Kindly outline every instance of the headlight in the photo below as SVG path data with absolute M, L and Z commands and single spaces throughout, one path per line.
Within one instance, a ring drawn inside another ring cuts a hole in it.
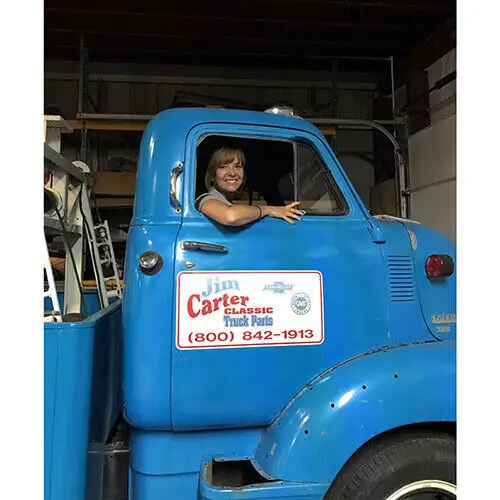
M 161 257 L 157 252 L 151 251 L 146 251 L 140 256 L 139 261 L 139 265 L 141 269 L 144 274 L 151 275 L 156 273 L 160 271 L 163 265 L 163 261 Z

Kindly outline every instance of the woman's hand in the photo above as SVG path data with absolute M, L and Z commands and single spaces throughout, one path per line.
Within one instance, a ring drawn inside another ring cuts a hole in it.
M 298 201 L 285 206 L 262 206 L 262 212 L 263 216 L 268 216 L 276 218 L 280 218 L 294 225 L 294 221 L 292 219 L 300 220 L 302 219 L 298 216 L 304 213 L 296 208 L 301 203 Z
M 304 213 L 295 207 L 301 203 L 297 201 L 285 206 L 261 206 L 261 208 L 255 205 L 236 205 L 228 206 L 218 200 L 212 199 L 208 199 L 199 210 L 205 215 L 224 225 L 231 226 L 241 226 L 257 220 L 266 216 L 282 219 L 294 225 L 293 219 L 301 221 L 300 215 Z

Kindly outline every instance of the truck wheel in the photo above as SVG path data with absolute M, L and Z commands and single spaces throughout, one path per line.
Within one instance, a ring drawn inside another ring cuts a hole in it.
M 445 432 L 432 432 L 413 432 L 390 436 L 374 440 L 356 452 L 343 468 L 327 492 L 323 500 L 456 500 L 456 445 L 454 436 Z

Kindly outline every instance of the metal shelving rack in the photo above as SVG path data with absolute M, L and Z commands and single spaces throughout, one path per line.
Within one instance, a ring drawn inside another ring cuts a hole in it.
M 391 84 L 392 118 L 384 120 L 373 120 L 342 118 L 310 118 L 310 122 L 316 124 L 322 133 L 326 136 L 333 147 L 337 128 L 361 130 L 369 130 L 381 132 L 391 143 L 394 147 L 395 172 L 398 188 L 399 197 L 400 217 L 409 217 L 409 207 L 407 201 L 408 158 L 407 149 L 408 132 L 407 127 L 407 117 L 403 115 L 398 115 L 395 106 L 395 82 L 393 57 L 386 58 L 358 57 L 355 59 L 378 60 L 387 62 Z M 88 130 L 103 131 L 109 130 L 122 131 L 144 131 L 148 122 L 154 115 L 95 113 L 87 113 L 87 102 L 91 103 L 94 109 L 97 109 L 88 92 L 89 84 L 89 52 L 82 35 L 80 42 L 80 54 L 79 95 L 77 120 L 72 120 L 71 125 L 76 129 L 81 130 L 81 158 L 85 161 L 88 145 Z M 339 83 L 337 79 L 338 59 L 353 59 L 348 57 L 332 58 L 332 79 L 331 83 L 333 114 L 338 111 L 338 101 Z M 191 83 L 200 82 L 210 83 L 211 79 L 190 77 Z M 177 81 L 181 82 L 182 78 L 170 76 L 169 81 Z M 219 79 L 225 84 L 231 85 L 230 79 Z M 160 78 L 157 83 L 165 80 Z M 262 81 L 257 84 L 263 85 Z
M 50 298 L 52 305 L 50 313 L 45 317 L 45 321 L 61 321 L 64 315 L 82 313 L 82 280 L 84 257 L 84 237 L 88 239 L 94 269 L 101 308 L 107 307 L 112 296 L 121 297 L 121 287 L 107 223 L 94 225 L 89 198 L 91 179 L 88 166 L 82 161 L 70 162 L 60 153 L 61 133 L 73 131 L 68 123 L 60 117 L 45 116 L 44 169 L 50 173 L 48 181 L 44 184 L 44 194 L 47 201 L 44 216 L 44 227 L 46 235 L 61 235 L 66 256 L 64 287 L 64 311 L 61 312 L 55 291 L 54 278 L 47 251 L 47 262 L 44 267 L 49 287 L 43 296 Z M 104 271 L 111 269 L 111 276 Z M 112 280 L 114 285 L 109 285 Z

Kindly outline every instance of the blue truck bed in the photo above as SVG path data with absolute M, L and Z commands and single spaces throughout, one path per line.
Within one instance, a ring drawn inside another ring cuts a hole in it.
M 121 301 L 117 300 L 100 312 L 95 292 L 85 293 L 85 301 L 89 314 L 83 322 L 45 323 L 44 328 L 44 452 L 45 456 L 44 475 L 44 499 L 49 500 L 59 500 L 66 499 L 83 500 L 86 494 L 87 460 L 89 443 L 104 444 L 111 428 L 119 415 L 121 400 L 120 378 L 121 374 Z M 99 491 L 88 491 L 86 497 L 99 498 Z M 88 488 L 96 488 L 97 484 L 89 483 Z

